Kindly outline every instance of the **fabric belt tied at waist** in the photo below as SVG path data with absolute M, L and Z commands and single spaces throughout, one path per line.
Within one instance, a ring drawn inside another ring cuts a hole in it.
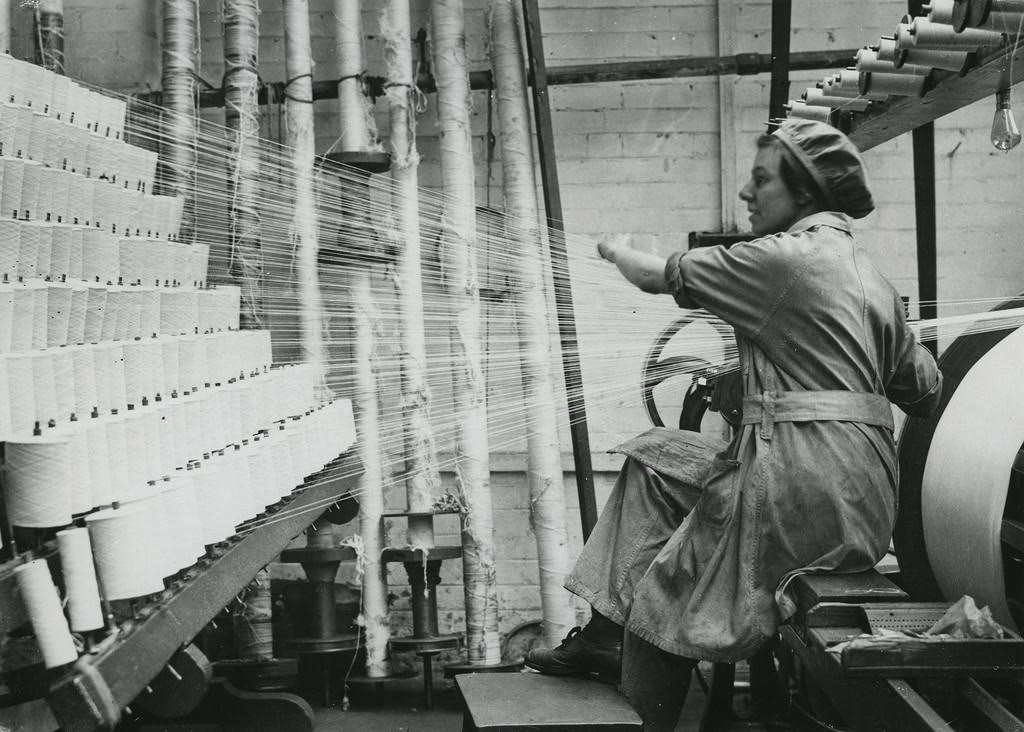
M 761 424 L 761 438 L 768 440 L 772 438 L 775 423 L 784 422 L 828 421 L 856 422 L 883 427 L 894 431 L 894 423 L 889 399 L 881 395 L 863 392 L 822 390 L 818 391 L 766 391 L 758 395 L 744 397 L 742 424 Z

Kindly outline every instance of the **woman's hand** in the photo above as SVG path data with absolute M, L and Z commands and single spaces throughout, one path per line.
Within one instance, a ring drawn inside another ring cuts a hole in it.
M 621 250 L 630 248 L 630 241 L 631 237 L 627 234 L 613 234 L 598 242 L 597 247 L 599 256 L 609 262 L 616 263 L 617 255 Z
M 623 234 L 614 234 L 599 242 L 597 246 L 599 256 L 608 261 L 614 263 L 624 278 L 643 291 L 656 294 L 668 292 L 668 287 L 664 277 L 665 261 L 664 257 L 636 249 L 631 246 L 631 236 Z

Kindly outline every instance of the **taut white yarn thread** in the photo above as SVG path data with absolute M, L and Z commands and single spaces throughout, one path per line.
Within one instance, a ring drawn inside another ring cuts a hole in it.
M 47 668 L 54 668 L 76 661 L 78 654 L 66 620 L 63 614 L 60 599 L 50 573 L 46 560 L 36 559 L 16 567 L 14 571 L 22 598 L 29 617 Z
M 33 528 L 61 527 L 69 524 L 72 519 L 71 487 L 73 459 L 72 445 L 68 437 L 48 436 L 21 438 L 6 443 L 6 462 L 7 466 L 6 499 L 9 519 L 13 525 Z
M 84 528 L 64 529 L 57 533 L 58 546 L 68 605 L 71 629 L 77 632 L 81 632 L 99 629 L 104 625 L 98 582 L 93 561 L 92 551 L 88 530 Z

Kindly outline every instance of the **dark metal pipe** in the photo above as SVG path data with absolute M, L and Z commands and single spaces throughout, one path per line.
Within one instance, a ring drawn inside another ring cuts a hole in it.
M 532 80 L 533 102 L 545 206 L 549 231 L 549 246 L 553 268 L 553 279 L 564 374 L 567 393 L 568 410 L 583 537 L 587 539 L 597 521 L 597 510 L 581 369 L 579 361 L 579 346 L 574 317 L 571 283 L 568 274 L 568 260 L 564 235 L 563 214 L 558 180 L 552 121 L 538 5 L 536 0 L 523 0 L 528 62 Z
M 547 85 L 554 86 L 589 83 L 634 81 L 664 78 L 683 78 L 724 75 L 756 75 L 772 71 L 772 54 L 744 53 L 733 56 L 695 56 L 643 61 L 572 65 L 551 68 L 547 70 Z M 789 54 L 789 67 L 790 71 L 842 68 L 853 65 L 857 49 L 841 49 L 828 51 L 794 52 Z M 280 82 L 266 83 L 259 91 L 259 104 L 284 103 L 284 84 Z M 313 100 L 337 98 L 337 80 L 313 82 Z M 210 88 L 200 92 L 200 107 L 207 108 L 224 106 L 223 89 Z M 492 89 L 491 71 L 482 70 L 470 72 L 470 85 L 473 90 Z M 366 81 L 372 95 L 379 96 L 383 91 L 384 78 L 367 76 Z M 159 103 L 161 92 L 137 95 L 144 101 Z M 428 78 L 421 90 L 428 93 L 435 91 L 432 78 Z
M 786 117 L 785 107 L 789 100 L 790 41 L 791 31 L 792 5 L 791 0 L 772 0 L 771 50 L 771 76 L 769 114 L 769 119 L 781 119 Z
M 915 201 L 915 221 L 916 225 L 919 314 L 920 319 L 934 319 L 937 315 L 937 242 L 934 125 L 930 122 L 915 129 L 912 134 Z M 921 341 L 933 354 L 937 353 L 936 333 L 930 329 L 922 334 Z

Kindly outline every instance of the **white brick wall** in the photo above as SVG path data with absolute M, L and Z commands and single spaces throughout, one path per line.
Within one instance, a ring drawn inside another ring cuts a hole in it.
M 570 252 L 591 252 L 596 238 L 618 232 L 635 233 L 638 246 L 663 253 L 684 245 L 688 231 L 718 228 L 720 219 L 721 142 L 717 78 L 690 78 L 564 86 L 551 88 L 555 139 Z M 987 143 L 993 103 L 985 101 L 938 121 L 936 140 L 936 167 L 939 204 L 939 294 L 941 299 L 1007 296 L 1023 291 L 1020 223 L 1021 149 L 1004 155 Z M 637 384 L 641 355 L 656 333 L 677 314 L 672 305 L 628 290 L 596 262 L 574 262 L 574 278 L 592 442 L 599 463 L 609 469 L 615 461 L 600 454 L 619 440 L 646 427 Z M 546 61 L 551 67 L 717 53 L 719 3 L 708 0 L 544 0 L 542 7 Z M 96 84 L 131 91 L 160 87 L 159 4 L 132 0 L 65 0 L 69 74 Z M 911 144 L 905 136 L 866 154 L 880 210 L 857 225 L 860 239 L 903 294 L 916 295 Z M 503 630 L 538 615 L 534 540 L 529 527 L 525 482 L 519 468 L 493 474 Z M 857 48 L 892 30 L 906 8 L 903 0 L 798 0 L 793 5 L 793 51 Z M 734 89 L 738 180 L 742 185 L 754 153 L 753 141 L 767 117 L 768 77 L 723 78 Z M 738 52 L 769 51 L 770 1 L 737 2 L 731 46 Z M 284 81 L 281 0 L 262 1 L 261 77 L 268 81 Z M 500 150 L 487 181 L 486 140 L 488 116 L 486 92 L 472 94 L 479 194 L 500 207 Z M 201 0 L 202 77 L 218 87 L 223 69 L 219 2 Z M 312 0 L 311 10 L 316 80 L 336 79 L 330 0 Z M 421 186 L 440 186 L 433 100 L 420 121 Z M 467 39 L 473 69 L 486 69 L 485 0 L 467 0 Z M 460 628 L 462 607 L 458 562 L 448 562 L 441 594 L 443 630 Z M 377 2 L 365 3 L 364 25 L 368 73 L 382 74 Z M 334 100 L 317 102 L 317 149 L 324 152 L 336 140 Z M 14 11 L 14 52 L 22 57 L 31 55 L 31 18 L 26 11 Z M 408 623 L 403 571 L 393 575 L 397 627 Z M 521 416 L 494 413 L 491 425 L 521 436 Z M 594 308 L 595 296 L 621 298 L 621 312 L 612 317 Z M 432 384 L 436 415 L 446 414 L 446 380 L 439 377 Z M 621 340 L 629 362 L 608 357 L 606 345 L 610 335 Z M 792 97 L 825 74 L 793 74 Z M 427 0 L 416 1 L 413 29 L 426 26 Z M 510 342 L 514 335 L 507 323 L 495 323 L 490 332 Z M 277 136 L 276 110 L 267 110 L 266 135 Z M 575 506 L 575 486 L 568 475 L 565 486 L 569 503 Z M 405 504 L 397 487 L 388 501 L 397 510 Z M 614 475 L 603 471 L 597 479 L 604 492 Z M 382 134 L 387 134 L 383 103 L 377 108 Z M 522 446 L 518 437 L 500 449 L 513 452 Z M 493 340 L 495 359 L 508 346 Z M 206 110 L 204 117 L 222 119 L 218 110 Z M 454 542 L 456 527 L 441 527 Z M 570 526 L 579 540 L 575 513 Z M 507 304 L 491 311 L 507 313 Z

